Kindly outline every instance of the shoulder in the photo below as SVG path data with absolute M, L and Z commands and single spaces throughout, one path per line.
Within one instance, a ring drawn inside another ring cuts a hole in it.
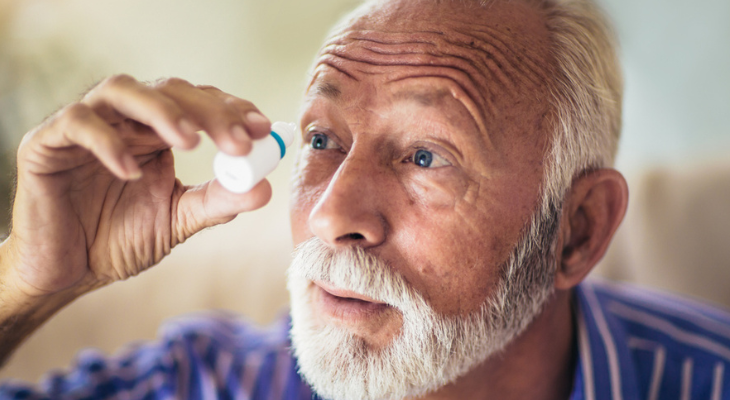
M 594 342 L 601 345 L 591 345 L 595 353 L 601 353 L 600 346 L 606 349 L 608 364 L 614 363 L 618 376 L 623 376 L 625 382 L 634 378 L 643 395 L 653 394 L 654 398 L 661 399 L 663 394 L 684 392 L 695 393 L 702 398 L 730 398 L 730 391 L 724 397 L 720 397 L 724 385 L 730 390 L 729 376 L 730 348 L 730 313 L 714 306 L 649 289 L 627 284 L 620 284 L 598 279 L 592 279 L 579 286 L 576 293 L 580 310 L 580 318 L 588 337 L 594 336 Z

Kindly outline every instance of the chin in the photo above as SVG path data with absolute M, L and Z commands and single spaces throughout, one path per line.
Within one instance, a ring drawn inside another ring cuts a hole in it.
M 311 281 L 290 275 L 288 284 L 292 300 L 291 304 L 292 324 L 291 337 L 300 372 L 316 392 L 323 397 L 338 400 L 352 399 L 375 400 L 423 396 L 458 379 L 505 345 L 485 337 L 488 330 L 482 329 L 485 315 L 475 314 L 470 322 L 454 319 L 435 317 L 425 303 L 415 308 L 429 310 L 425 315 L 411 312 L 409 316 L 389 305 L 387 309 L 364 310 L 338 317 L 322 315 L 318 303 L 332 300 L 322 299 Z M 385 335 L 378 328 L 380 322 L 390 311 L 399 315 L 397 333 Z

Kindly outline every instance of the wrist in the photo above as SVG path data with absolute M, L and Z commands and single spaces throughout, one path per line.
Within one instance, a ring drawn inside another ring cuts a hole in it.
M 18 315 L 24 315 L 36 319 L 40 318 L 44 320 L 83 293 L 78 289 L 68 289 L 60 292 L 46 293 L 35 289 L 25 282 L 18 271 L 18 258 L 14 250 L 13 239 L 12 235 L 0 244 L 0 321 L 13 316 L 15 320 Z
M 41 325 L 50 318 L 59 310 L 79 296 L 71 291 L 49 294 L 33 295 L 22 289 L 21 281 L 14 266 L 14 260 L 10 238 L 0 244 L 0 366 L 23 340 L 29 336 Z
M 17 264 L 17 258 L 13 249 L 13 242 L 11 237 L 7 237 L 0 245 L 0 305 L 2 305 L 2 310 L 0 310 L 0 319 L 8 312 L 16 310 L 21 311 L 28 311 L 33 308 L 34 303 L 42 303 L 45 296 L 32 296 L 29 291 L 23 290 L 20 278 L 16 268 Z

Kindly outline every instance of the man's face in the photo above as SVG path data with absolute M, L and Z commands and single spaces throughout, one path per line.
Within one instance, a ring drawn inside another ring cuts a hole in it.
M 547 90 L 545 84 L 549 75 L 548 34 L 538 13 L 522 3 L 498 3 L 482 8 L 451 2 L 393 1 L 370 10 L 328 41 L 320 54 L 306 98 L 302 121 L 303 143 L 294 180 L 291 216 L 294 243 L 298 244 L 315 236 L 333 249 L 357 246 L 385 261 L 442 316 L 466 315 L 477 311 L 499 283 L 499 266 L 504 264 L 538 205 L 544 154 L 549 145 Z M 391 306 L 371 303 L 356 294 L 316 282 L 310 286 L 314 319 L 323 326 L 335 325 L 353 333 L 375 349 L 389 344 L 402 328 L 402 315 Z

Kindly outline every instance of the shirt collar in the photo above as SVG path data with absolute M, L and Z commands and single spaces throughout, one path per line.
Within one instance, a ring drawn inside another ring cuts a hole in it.
M 573 390 L 569 400 L 636 400 L 640 398 L 635 369 L 627 343 L 627 335 L 622 324 L 612 315 L 605 311 L 604 300 L 592 281 L 589 280 L 579 285 L 575 291 L 574 302 L 578 335 L 578 360 L 576 367 Z

